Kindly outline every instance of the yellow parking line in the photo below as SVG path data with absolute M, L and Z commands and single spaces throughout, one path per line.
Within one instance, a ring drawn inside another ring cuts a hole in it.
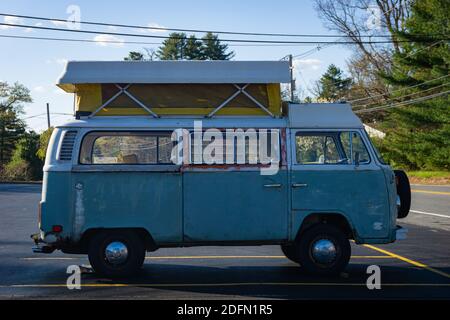
M 417 267 L 422 268 L 434 273 L 438 274 L 447 278 L 450 278 L 450 274 L 444 272 L 433 268 L 426 265 L 420 262 L 415 261 L 399 255 L 391 252 L 390 251 L 379 248 L 372 245 L 365 244 L 364 246 L 371 249 L 390 256 L 392 257 L 408 263 Z
M 65 257 L 26 257 L 21 259 L 26 260 L 72 260 L 77 259 L 79 258 Z
M 154 256 L 146 257 L 146 259 L 159 259 L 163 260 L 170 259 L 286 259 L 286 257 L 284 256 L 264 256 L 260 255 L 254 256 L 248 256 L 243 255 L 239 256 Z M 379 256 L 367 256 L 369 255 L 364 256 L 360 255 L 362 256 L 353 256 L 350 258 L 361 259 L 368 259 L 375 258 L 373 259 L 381 258 L 385 258 L 389 259 L 393 257 L 387 255 Z
M 80 287 L 157 287 L 220 287 L 243 286 L 342 286 L 365 287 L 367 283 L 323 283 L 319 282 L 314 283 L 302 282 L 238 282 L 236 283 L 150 283 L 138 284 L 116 283 L 95 283 L 81 284 Z M 423 287 L 427 286 L 432 287 L 450 287 L 450 283 L 383 283 L 382 286 L 399 287 L 409 287 L 414 286 Z M 68 286 L 65 284 L 15 284 L 11 285 L 0 285 L 1 288 L 64 288 Z
M 191 260 L 198 259 L 286 259 L 286 256 L 265 256 L 261 255 L 253 256 L 247 256 L 243 255 L 235 256 L 220 256 L 208 255 L 206 256 L 147 256 L 146 259 L 155 260 L 168 260 L 187 259 L 185 260 L 193 259 Z M 78 258 L 70 257 L 26 257 L 22 260 L 74 260 L 83 259 L 82 257 Z M 354 255 L 350 257 L 353 259 L 392 259 L 392 257 L 388 255 Z
M 450 195 L 450 192 L 438 191 L 425 190 L 417 189 L 411 189 L 412 192 L 421 193 L 433 194 L 442 195 Z
M 256 256 L 236 255 L 223 256 L 215 255 L 207 255 L 203 256 L 150 256 L 145 258 L 148 259 L 155 259 L 159 260 L 159 259 L 163 260 L 170 259 L 283 259 L 286 257 L 284 256 L 266 256 L 260 255 Z
M 393 257 L 388 255 L 384 255 L 376 256 L 366 255 L 368 256 L 351 256 L 351 259 L 392 259 Z

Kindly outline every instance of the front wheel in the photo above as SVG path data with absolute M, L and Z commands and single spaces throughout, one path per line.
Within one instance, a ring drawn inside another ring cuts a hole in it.
M 308 229 L 301 235 L 298 244 L 298 255 L 300 264 L 308 273 L 320 275 L 336 275 L 343 271 L 347 266 L 350 259 L 351 249 L 349 241 L 343 232 L 335 226 L 324 224 L 319 224 Z
M 400 206 L 398 208 L 398 213 L 397 217 L 400 219 L 407 217 L 409 213 L 411 204 L 411 192 L 410 183 L 408 177 L 404 171 L 398 170 L 394 170 L 395 175 L 397 184 L 397 194 L 399 198 L 400 202 Z
M 132 232 L 127 232 L 115 231 L 109 232 L 105 231 L 94 235 L 89 244 L 88 256 L 92 267 L 99 274 L 110 278 L 121 277 L 127 277 L 133 275 L 142 267 L 145 257 L 145 248 L 143 243 L 139 236 Z
M 294 262 L 299 263 L 298 250 L 296 246 L 292 244 L 293 245 L 281 245 L 281 249 L 284 255 L 290 260 Z

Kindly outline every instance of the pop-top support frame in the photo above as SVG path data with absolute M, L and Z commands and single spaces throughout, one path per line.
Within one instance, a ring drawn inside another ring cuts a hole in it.
M 244 94 L 246 96 L 260 108 L 274 118 L 275 117 L 273 113 L 266 107 L 256 99 L 247 92 L 244 90 L 251 84 L 247 84 L 242 87 L 236 84 L 232 84 L 237 88 L 237 91 L 227 99 L 220 105 L 217 107 L 206 116 L 206 118 L 210 118 L 229 103 L 240 94 Z
M 113 84 L 120 90 L 104 103 L 88 116 L 89 119 L 95 116 L 104 108 L 106 107 L 121 95 L 124 94 L 134 101 L 137 104 L 151 114 L 155 118 L 160 118 L 160 116 L 151 110 L 151 108 L 143 103 L 129 92 L 127 91 L 133 84 L 127 84 L 123 87 L 118 84 Z M 242 87 L 236 84 L 232 86 L 236 87 L 237 91 L 207 115 L 204 117 L 211 118 L 240 94 L 244 94 L 246 96 L 254 103 L 260 108 L 273 118 L 275 118 L 274 114 L 266 107 L 260 102 L 245 90 L 251 84 L 247 84 Z
M 123 87 L 117 84 L 114 85 L 119 89 L 119 92 L 118 92 L 98 108 L 92 113 L 88 116 L 88 118 L 92 118 L 93 117 L 104 108 L 107 106 L 121 95 L 124 94 L 134 101 L 136 103 L 141 107 L 151 114 L 154 118 L 160 118 L 160 116 L 153 112 L 149 106 L 147 106 L 138 99 L 126 90 L 129 89 L 132 84 L 128 84 Z

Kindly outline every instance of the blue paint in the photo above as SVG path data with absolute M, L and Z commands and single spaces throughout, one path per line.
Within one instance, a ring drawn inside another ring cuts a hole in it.
M 73 169 L 76 164 L 76 159 L 72 165 L 65 163 L 67 169 L 56 171 L 57 165 L 45 171 L 43 189 L 41 230 L 45 233 L 50 233 L 53 225 L 63 225 L 63 232 L 59 235 L 67 242 L 76 242 L 86 230 L 101 228 L 143 228 L 151 234 L 157 245 L 177 246 L 234 241 L 260 243 L 279 243 L 293 240 L 306 217 L 312 214 L 333 213 L 345 217 L 354 232 L 356 243 L 387 243 L 395 240 L 396 213 L 396 190 L 392 171 L 389 167 L 377 164 L 355 166 L 345 165 L 321 170 L 299 166 L 284 167 L 276 175 L 264 176 L 257 170 L 249 170 L 239 167 L 224 169 L 199 168 L 186 170 L 154 171 L 123 170 L 119 171 L 86 171 Z M 306 188 L 292 188 L 293 183 L 306 184 Z M 57 154 L 53 145 L 50 154 Z
M 187 172 L 183 174 L 184 184 L 184 238 L 185 242 L 212 241 L 288 240 L 287 171 L 283 170 L 272 176 L 262 176 L 259 171 L 237 171 L 213 172 Z M 272 187 L 279 184 L 281 187 Z

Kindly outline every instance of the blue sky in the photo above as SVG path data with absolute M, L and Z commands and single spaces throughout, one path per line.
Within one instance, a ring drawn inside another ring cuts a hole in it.
M 68 15 L 66 11 L 69 5 L 77 5 L 81 9 L 81 21 L 97 21 L 126 24 L 158 26 L 169 28 L 203 29 L 275 33 L 325 34 L 329 33 L 317 15 L 310 0 L 282 1 L 246 0 L 208 1 L 204 0 L 140 1 L 135 0 L 121 1 L 101 1 L 1 0 L 0 5 L 0 13 L 6 13 L 67 19 Z M 34 102 L 26 105 L 24 118 L 45 112 L 45 104 L 49 101 L 51 112 L 64 113 L 71 113 L 73 109 L 73 96 L 65 93 L 54 85 L 67 60 L 122 60 L 130 50 L 142 50 L 142 45 L 131 44 L 75 43 L 0 38 L 0 80 L 12 83 L 17 81 L 27 86 L 31 91 Z M 351 55 L 351 51 L 341 46 L 332 46 L 295 61 L 297 85 L 306 92 L 332 62 L 345 70 L 345 60 Z M 295 46 L 253 47 L 233 46 L 236 55 L 235 60 L 277 60 L 288 54 L 301 54 L 315 46 Z M 102 38 L 87 34 L 76 34 L 0 26 L 0 35 L 9 35 L 95 39 L 101 42 Z M 46 128 L 46 116 L 41 116 L 26 120 L 30 129 L 41 131 Z M 53 22 L 6 18 L 8 23 L 26 24 L 56 27 Z M 52 125 L 60 124 L 72 118 L 72 116 L 52 115 Z M 160 39 L 128 38 L 129 41 L 160 42 Z M 104 28 L 99 30 L 139 33 L 143 30 L 124 29 L 110 30 Z M 167 35 L 168 31 L 153 33 L 147 31 L 142 34 Z M 83 30 L 96 29 L 90 26 L 82 26 Z M 118 37 L 117 41 L 128 40 L 124 37 Z M 222 37 L 237 38 L 237 36 L 227 35 Z M 159 45 L 144 45 L 149 48 Z M 0 17 L 0 21 L 4 22 L 5 17 Z

